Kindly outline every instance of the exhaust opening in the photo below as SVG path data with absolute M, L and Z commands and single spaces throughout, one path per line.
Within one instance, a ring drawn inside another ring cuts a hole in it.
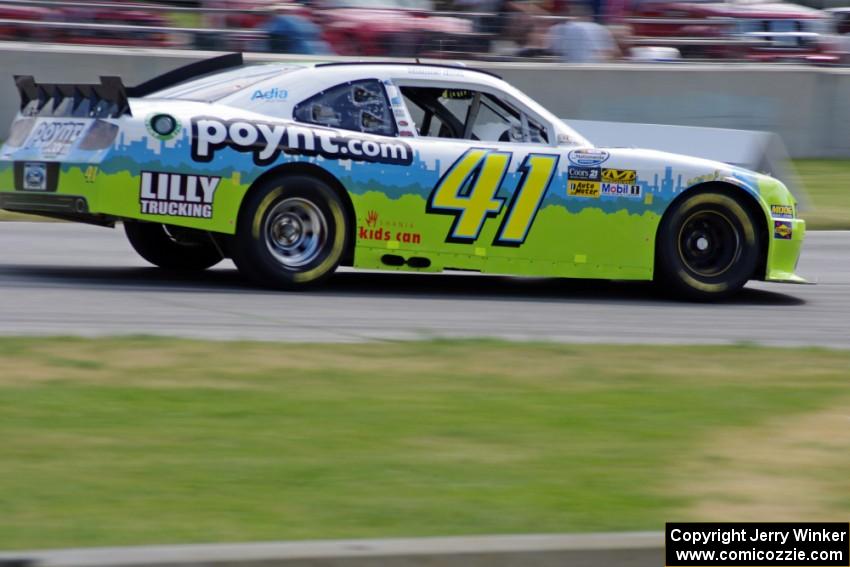
M 404 266 L 405 262 L 404 258 L 398 255 L 385 254 L 381 258 L 381 262 L 389 266 Z
M 412 257 L 407 260 L 407 265 L 413 268 L 421 269 L 430 267 L 431 262 L 428 258 L 420 257 Z

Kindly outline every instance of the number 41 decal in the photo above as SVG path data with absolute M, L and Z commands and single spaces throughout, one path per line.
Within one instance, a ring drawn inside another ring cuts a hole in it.
M 429 197 L 426 210 L 430 213 L 451 215 L 455 217 L 446 242 L 471 243 L 478 239 L 487 218 L 499 216 L 504 206 L 504 199 L 497 196 L 512 157 L 512 153 L 483 149 L 470 149 L 461 156 L 441 179 Z M 507 211 L 497 231 L 493 244 L 504 246 L 518 246 L 524 242 L 541 204 L 547 188 L 556 170 L 559 156 L 547 154 L 528 154 L 519 167 L 522 175 L 507 207 Z

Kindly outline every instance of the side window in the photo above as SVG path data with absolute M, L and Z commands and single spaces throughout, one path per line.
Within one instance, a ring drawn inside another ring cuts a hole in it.
M 428 87 L 402 87 L 401 91 L 420 136 L 463 139 L 492 142 L 537 143 L 547 143 L 549 138 L 545 128 L 509 103 L 487 93 L 463 89 L 444 89 Z
M 404 95 L 403 88 L 402 93 L 406 105 L 419 136 L 432 137 L 455 138 L 461 137 L 462 132 L 457 129 L 453 130 L 449 124 L 445 123 L 429 108 L 418 103 Z
M 321 92 L 296 105 L 293 113 L 295 120 L 306 123 L 387 136 L 395 136 L 397 131 L 386 95 L 380 81 L 373 79 L 344 83 Z
M 498 107 L 485 101 L 480 104 L 472 126 L 472 133 L 477 139 L 488 141 L 522 142 L 523 138 L 520 120 L 503 112 L 499 112 Z

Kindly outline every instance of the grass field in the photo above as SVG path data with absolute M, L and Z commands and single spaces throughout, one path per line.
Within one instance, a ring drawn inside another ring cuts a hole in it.
M 802 211 L 801 216 L 807 220 L 807 229 L 850 229 L 850 160 L 796 160 L 795 165 L 811 200 L 813 206 L 812 210 Z
M 0 339 L 0 549 L 186 542 L 616 530 L 661 530 L 667 520 L 847 520 L 850 500 L 850 352 L 734 347 L 649 347 L 518 344 L 485 341 L 306 345 L 201 342 L 150 338 L 90 339 Z
M 17 213 L 9 211 L 0 210 L 0 221 L 39 221 L 58 222 L 46 217 L 40 216 Z
M 850 160 L 796 160 L 794 163 L 812 202 L 813 208 L 802 212 L 801 216 L 807 220 L 807 228 L 812 229 L 850 229 Z M 44 217 L 36 217 L 20 215 L 0 210 L 0 220 L 44 220 Z

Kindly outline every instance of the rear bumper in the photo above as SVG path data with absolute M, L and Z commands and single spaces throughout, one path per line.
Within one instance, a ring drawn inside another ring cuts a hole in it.
M 795 273 L 806 231 L 806 222 L 801 219 L 774 219 L 774 223 L 782 223 L 791 230 L 788 238 L 779 238 L 777 234 L 788 234 L 784 229 L 777 232 L 775 224 L 771 232 L 772 239 L 769 249 L 765 277 L 765 281 L 792 283 L 809 283 L 804 279 Z
M 23 190 L 20 172 L 16 162 L 0 160 L 0 209 L 104 226 L 114 226 L 115 217 L 100 214 L 97 202 L 97 183 L 64 183 L 57 180 L 48 183 L 43 190 Z M 81 169 L 78 165 L 70 175 L 72 180 L 78 175 L 81 182 L 85 176 L 81 173 Z M 57 171 L 65 167 L 64 163 Z M 69 175 L 67 171 L 61 175 Z
M 16 161 L 0 159 L 0 208 L 17 211 L 66 212 L 90 212 L 97 209 L 95 183 L 86 183 L 84 171 L 88 168 L 96 170 L 97 166 L 86 164 L 76 164 L 53 161 L 36 160 L 30 161 L 24 160 Z M 28 187 L 31 182 L 26 172 L 29 166 L 38 166 L 36 183 Z
M 103 171 L 100 164 L 69 162 L 61 162 L 56 169 L 55 183 L 44 183 L 28 187 L 24 182 L 26 175 L 15 174 L 19 162 L 0 159 L 0 208 L 8 210 L 94 224 L 109 226 L 122 219 L 135 219 L 228 234 L 235 233 L 236 219 L 241 201 L 246 189 L 238 180 L 238 173 L 230 178 L 214 178 L 228 188 L 219 192 L 215 202 L 208 205 L 210 210 L 215 207 L 215 216 L 180 216 L 172 214 L 144 213 L 141 204 L 141 177 L 138 171 L 129 168 L 117 169 L 114 163 L 110 163 L 109 171 Z M 42 163 L 49 165 L 57 162 L 23 162 L 30 164 Z M 185 178 L 189 174 L 171 173 Z
M 31 193 L 16 191 L 14 192 L 0 192 L 0 209 L 18 212 L 39 213 L 78 214 L 90 213 L 87 198 L 80 196 L 51 193 Z
M 0 209 L 16 212 L 43 216 L 57 219 L 90 224 L 101 226 L 114 227 L 116 218 L 105 215 L 91 213 L 88 201 L 85 196 L 49 193 L 5 192 L 0 191 Z

